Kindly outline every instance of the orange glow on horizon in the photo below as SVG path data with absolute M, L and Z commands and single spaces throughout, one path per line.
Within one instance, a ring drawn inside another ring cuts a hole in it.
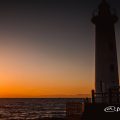
M 26 45 L 25 48 L 22 45 L 22 51 L 20 44 L 17 48 L 15 45 L 15 49 L 12 45 L 6 47 L 0 48 L 1 49 L 0 53 L 2 57 L 1 56 L 0 63 L 0 98 L 5 97 L 11 98 L 16 97 L 81 97 L 81 95 L 86 94 L 91 94 L 91 89 L 93 88 L 94 84 L 93 82 L 94 78 L 94 72 L 92 69 L 91 71 L 87 68 L 90 67 L 90 66 L 82 61 L 75 59 L 74 58 L 70 56 L 70 58 L 65 56 L 58 56 L 57 58 L 55 54 L 49 55 L 52 53 L 47 53 L 48 51 L 41 52 L 37 53 L 36 52 L 34 48 L 27 50 Z
M 65 82 L 58 82 L 58 83 L 54 80 L 48 80 L 52 82 L 54 83 L 50 84 L 47 80 L 43 80 L 47 82 L 42 82 L 40 80 L 36 83 L 32 82 L 35 80 L 30 80 L 29 78 L 29 84 L 27 80 L 16 80 L 12 79 L 12 80 L 3 79 L 2 85 L 1 83 L 0 86 L 0 97 L 6 98 L 6 97 L 10 98 L 23 97 L 23 98 L 30 97 L 81 97 L 81 94 L 90 94 L 91 89 L 89 83 L 90 82 L 83 82 L 83 84 L 81 80 L 80 84 L 68 84 Z

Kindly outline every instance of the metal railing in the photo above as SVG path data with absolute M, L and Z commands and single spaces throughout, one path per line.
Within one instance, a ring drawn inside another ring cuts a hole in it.
M 92 103 L 100 102 L 101 103 L 111 103 L 115 104 L 120 103 L 120 94 L 119 90 L 108 89 L 110 90 L 107 92 L 96 93 L 93 89 L 92 92 Z

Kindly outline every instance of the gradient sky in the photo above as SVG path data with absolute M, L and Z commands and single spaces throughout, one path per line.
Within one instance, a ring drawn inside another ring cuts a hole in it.
M 94 87 L 95 73 L 95 34 L 95 28 L 91 21 L 92 13 L 98 6 L 101 0 L 50 0 L 42 0 L 24 1 L 17 0 L 13 1 L 11 0 L 9 1 L 0 2 L 0 97 L 52 97 L 52 96 L 56 97 L 68 96 L 77 97 L 81 94 L 89 94 Z M 118 54 L 119 70 L 120 68 L 120 20 L 116 25 L 116 35 Z M 109 2 L 112 6 L 112 8 L 116 8 L 118 15 L 120 19 L 120 0 L 109 0 Z

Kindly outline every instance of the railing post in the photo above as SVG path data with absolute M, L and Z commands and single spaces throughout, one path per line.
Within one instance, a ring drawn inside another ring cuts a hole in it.
M 119 103 L 119 92 L 117 92 L 117 103 Z
M 93 89 L 92 92 L 92 103 L 95 103 L 95 93 Z
M 119 89 L 118 87 L 116 95 L 117 97 L 117 103 L 119 103 L 120 102 L 119 99 Z
M 112 103 L 112 91 L 113 90 L 109 89 L 109 94 L 108 92 L 109 98 L 108 96 L 109 101 L 108 99 L 109 103 Z

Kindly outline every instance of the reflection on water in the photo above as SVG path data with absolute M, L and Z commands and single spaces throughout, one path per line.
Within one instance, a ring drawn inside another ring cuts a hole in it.
M 36 99 L 0 99 L 0 120 L 20 120 L 25 119 L 29 120 L 42 118 L 47 117 L 51 117 L 64 118 L 66 114 L 66 103 L 69 102 L 80 102 L 83 100 L 81 99 L 66 99 L 60 98 L 62 99 L 54 98 L 44 98 L 38 99 L 34 98 Z

